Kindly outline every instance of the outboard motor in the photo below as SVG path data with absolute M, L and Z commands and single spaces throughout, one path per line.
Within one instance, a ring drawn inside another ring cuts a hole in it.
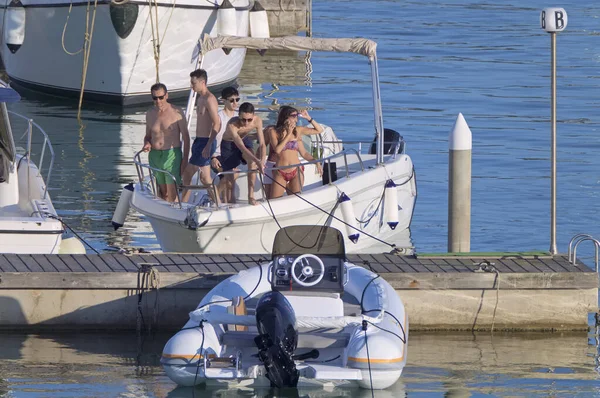
M 261 297 L 256 308 L 256 321 L 259 335 L 254 339 L 259 351 L 258 356 L 265 366 L 267 378 L 271 381 L 271 387 L 281 388 L 286 387 L 297 387 L 299 373 L 295 366 L 293 354 L 297 347 L 298 335 L 295 313 L 289 301 L 279 291 L 270 291 Z

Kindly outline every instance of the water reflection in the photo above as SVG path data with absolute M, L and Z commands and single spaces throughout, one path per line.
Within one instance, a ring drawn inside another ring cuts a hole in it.
M 450 397 L 467 397 L 485 394 L 507 396 L 588 395 L 599 394 L 600 375 L 595 371 L 598 347 L 588 347 L 585 334 L 561 334 L 555 333 L 537 334 L 457 334 L 411 333 L 407 366 L 399 382 L 389 389 L 375 392 L 377 398 L 400 397 L 421 394 Z M 178 387 L 167 378 L 159 363 L 160 353 L 171 333 L 157 334 L 138 340 L 134 333 L 109 334 L 89 333 L 70 333 L 34 335 L 6 334 L 0 335 L 0 396 L 7 391 L 16 396 L 31 394 L 43 396 L 119 396 L 184 398 L 241 396 L 248 397 L 371 397 L 370 391 L 358 389 L 306 389 L 282 391 L 240 388 L 218 389 L 201 386 L 194 389 Z

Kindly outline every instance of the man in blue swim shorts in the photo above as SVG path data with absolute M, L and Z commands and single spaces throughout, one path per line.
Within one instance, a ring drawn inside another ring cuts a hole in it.
M 200 169 L 200 180 L 203 185 L 210 186 L 212 182 L 210 166 L 210 159 L 216 148 L 216 137 L 217 133 L 220 129 L 220 119 L 218 115 L 218 102 L 216 98 L 207 88 L 207 75 L 206 71 L 202 69 L 194 70 L 190 75 L 191 88 L 197 93 L 196 108 L 197 114 L 196 133 L 196 137 L 192 146 L 192 155 L 186 168 L 183 174 L 183 181 L 184 185 L 190 185 L 194 174 Z M 187 202 L 189 198 L 190 190 L 184 190 L 183 201 Z M 212 199 L 215 200 L 213 192 L 209 190 Z
M 254 107 L 251 103 L 245 102 L 239 106 L 239 116 L 231 119 L 227 125 L 221 144 L 221 164 L 224 171 L 232 170 L 240 165 L 244 159 L 248 165 L 248 203 L 256 206 L 257 203 L 254 197 L 254 192 L 256 177 L 256 172 L 263 173 L 265 163 L 267 158 L 266 149 L 263 133 L 263 124 L 261 118 L 254 114 Z M 259 146 L 256 156 L 254 154 L 251 136 L 256 136 Z M 230 174 L 225 176 L 231 180 L 234 176 Z M 233 186 L 233 180 L 232 182 L 227 186 Z M 233 198 L 234 195 L 228 195 Z
M 155 106 L 146 112 L 146 131 L 144 142 L 143 151 L 148 152 L 149 165 L 153 168 L 153 172 L 158 188 L 158 197 L 173 203 L 177 197 L 176 183 L 181 185 L 181 170 L 186 169 L 190 143 L 190 139 L 186 121 L 183 110 L 168 103 L 168 94 L 166 86 L 161 83 L 156 83 L 151 88 L 151 93 Z M 164 173 L 157 170 L 164 170 L 170 174 Z M 181 147 L 181 141 L 183 141 L 183 154 Z

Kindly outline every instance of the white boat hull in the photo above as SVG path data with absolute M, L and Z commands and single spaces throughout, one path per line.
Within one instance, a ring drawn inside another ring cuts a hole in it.
M 66 51 L 73 53 L 81 49 L 85 32 L 87 3 L 74 3 L 70 14 L 68 5 L 57 1 L 46 1 L 44 5 L 34 1 L 24 1 L 26 8 L 25 39 L 20 48 L 13 54 L 3 42 L 0 51 L 8 76 L 18 84 L 53 93 L 79 95 L 82 80 L 83 52 L 70 56 Z M 140 2 L 138 16 L 132 31 L 124 40 L 118 36 L 111 20 L 109 3 L 98 4 L 85 85 L 86 99 L 126 103 L 148 102 L 150 86 L 156 82 L 157 76 L 151 25 L 149 14 L 155 8 L 150 8 L 147 2 Z M 172 96 L 183 95 L 189 93 L 189 73 L 197 68 L 198 40 L 203 33 L 217 34 L 217 10 L 207 1 L 203 0 L 199 3 L 185 2 L 167 3 L 159 2 L 158 12 L 160 44 L 159 80 L 166 84 Z M 234 49 L 227 55 L 222 51 L 212 52 L 205 57 L 202 66 L 207 70 L 209 86 L 218 87 L 233 81 L 241 71 L 246 49 Z M 249 5 L 246 0 L 232 1 L 237 8 L 237 35 L 247 36 L 249 27 L 248 11 L 240 8 Z M 64 35 L 64 44 L 62 38 L 67 18 L 68 22 Z
M 51 217 L 58 217 L 49 196 L 43 198 L 45 187 L 44 179 L 39 175 L 37 166 L 31 163 L 27 172 L 27 163 L 25 159 L 18 172 L 11 175 L 17 184 L 13 185 L 0 187 L 0 203 L 16 188 L 20 192 L 17 196 L 18 202 L 11 205 L 0 205 L 0 253 L 33 254 L 58 254 L 62 239 L 63 228 L 61 222 Z
M 131 205 L 135 210 L 144 214 L 151 223 L 163 252 L 200 252 L 214 254 L 266 254 L 271 252 L 274 238 L 280 227 L 295 225 L 329 225 L 344 232 L 347 253 L 390 251 L 396 237 L 403 233 L 407 236 L 416 199 L 416 186 L 412 161 L 408 155 L 398 155 L 396 159 L 388 159 L 385 165 L 367 169 L 374 164 L 374 160 L 365 163 L 365 171 L 350 174 L 349 178 L 342 176 L 333 184 L 313 188 L 302 193 L 301 198 L 293 195 L 267 202 L 263 201 L 257 206 L 245 205 L 218 210 L 209 208 L 179 209 L 177 205 L 165 205 L 164 201 L 155 199 L 149 191 L 142 191 L 139 184 L 136 185 Z M 395 230 L 391 229 L 384 218 L 381 200 L 385 183 L 389 177 L 398 185 L 398 224 Z M 356 244 L 350 240 L 340 207 L 336 205 L 340 192 L 344 192 L 351 198 L 356 218 L 363 221 L 357 225 L 361 232 Z M 313 172 L 307 167 L 305 173 L 307 177 Z M 352 165 L 352 156 L 348 154 L 348 161 Z M 325 211 L 321 211 L 310 203 L 314 204 Z M 271 208 L 277 220 L 272 217 Z M 197 226 L 189 222 L 193 220 Z M 243 186 L 244 182 L 237 184 Z M 333 210 L 332 216 L 328 215 Z

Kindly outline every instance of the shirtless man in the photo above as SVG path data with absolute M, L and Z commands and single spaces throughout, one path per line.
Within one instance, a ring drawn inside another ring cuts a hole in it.
M 266 161 L 266 148 L 263 133 L 263 124 L 261 118 L 254 114 L 254 107 L 251 103 L 245 102 L 239 106 L 239 116 L 231 119 L 228 124 L 221 142 L 221 165 L 224 171 L 232 170 L 240 165 L 243 158 L 248 165 L 248 170 L 258 170 L 261 174 L 264 169 L 264 165 Z M 254 195 L 254 187 L 256 179 L 256 172 L 248 173 L 248 202 L 253 205 L 257 204 Z M 258 157 L 254 155 L 250 136 L 252 131 L 257 131 L 251 135 L 256 134 L 259 144 Z M 225 176 L 232 181 L 226 185 L 233 186 L 233 175 L 229 174 Z
M 161 83 L 156 83 L 151 88 L 151 94 L 155 106 L 146 112 L 146 132 L 142 151 L 149 152 L 149 165 L 154 168 L 167 171 L 176 178 L 177 184 L 181 184 L 181 171 L 187 167 L 190 145 L 190 138 L 184 113 L 181 109 L 168 103 L 168 94 L 166 86 Z M 177 189 L 173 180 L 167 173 L 155 172 L 155 176 L 160 198 L 174 203 L 177 197 Z M 181 146 L 181 139 L 184 144 L 182 155 Z
M 220 119 L 218 115 L 218 103 L 216 98 L 207 88 L 207 72 L 201 68 L 190 73 L 190 80 L 192 89 L 197 93 L 196 107 L 197 113 L 196 136 L 192 148 L 192 155 L 186 168 L 183 174 L 183 181 L 184 185 L 190 185 L 193 176 L 200 168 L 200 180 L 202 184 L 208 186 L 212 184 L 210 165 L 211 155 L 215 152 L 216 144 L 215 138 L 220 128 Z M 190 194 L 189 190 L 185 190 L 182 201 L 187 202 Z M 211 190 L 209 190 L 211 197 L 213 196 Z

